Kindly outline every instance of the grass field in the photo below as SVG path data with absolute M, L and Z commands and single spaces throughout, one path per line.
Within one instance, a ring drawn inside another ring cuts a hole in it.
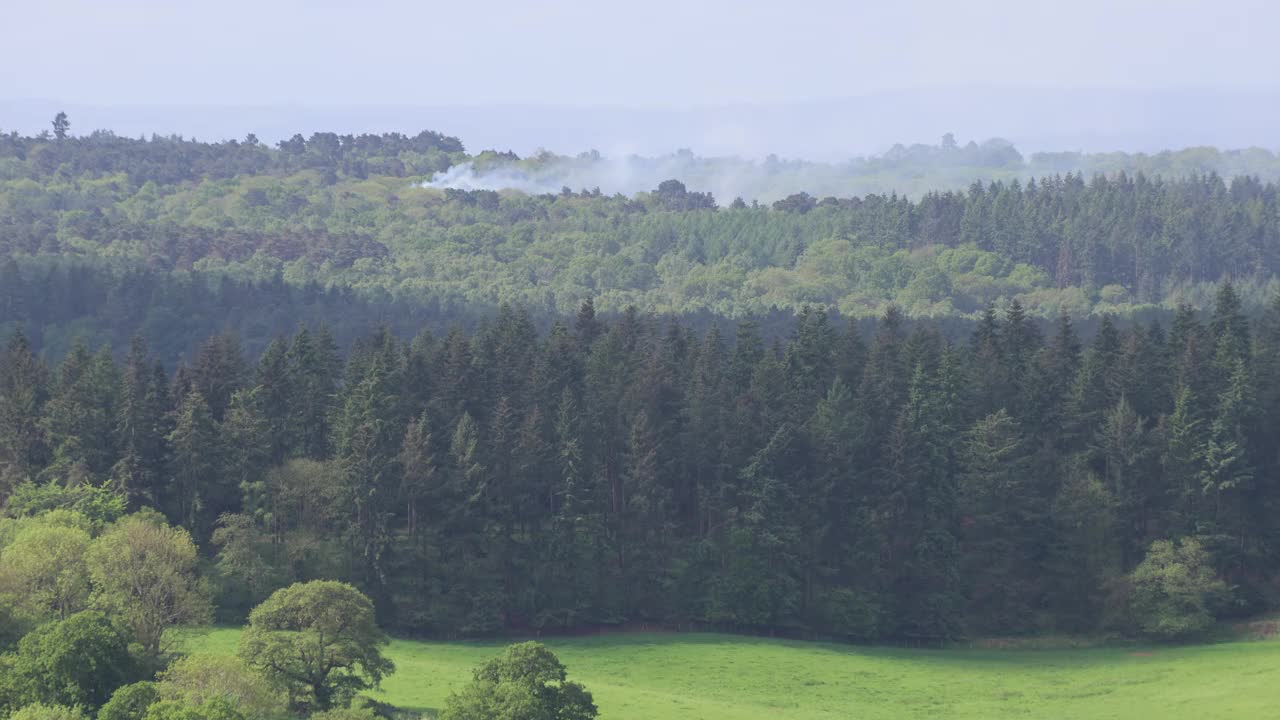
M 1042 718 L 1049 719 L 1158 718 L 1162 720 L 1280 717 L 1280 642 L 1263 641 L 1172 647 L 1053 650 L 899 650 L 706 634 L 619 634 L 546 640 L 566 665 L 571 678 L 583 682 L 595 697 L 604 720 L 894 719 L 934 718 L 945 719 Z M 468 680 L 473 666 L 500 651 L 503 643 L 422 642 L 395 640 L 388 650 L 398 667 L 376 698 L 402 707 L 426 710 L 438 709 L 450 691 Z M 218 629 L 185 638 L 184 649 L 193 652 L 234 654 L 239 630 Z

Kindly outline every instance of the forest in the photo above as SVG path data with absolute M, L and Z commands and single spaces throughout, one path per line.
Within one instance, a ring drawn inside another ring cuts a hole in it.
M 1228 163 L 1231 153 L 1189 151 L 1153 156 L 1065 156 L 1030 163 L 1044 174 L 990 178 L 975 170 L 965 188 L 903 195 L 892 181 L 865 196 L 823 197 L 796 189 L 772 204 L 719 196 L 670 178 L 630 196 L 585 189 L 542 194 L 428 187 L 436 173 L 465 166 L 475 169 L 540 162 L 490 151 L 468 156 L 459 140 L 436 133 L 342 136 L 323 132 L 268 147 L 254 138 L 213 144 L 173 138 L 128 139 L 101 132 L 75 137 L 66 129 L 49 136 L 0 135 L 0 251 L 6 260 L 4 332 L 22 324 L 37 345 L 49 334 L 60 354 L 85 331 L 123 353 L 131 333 L 144 324 L 171 325 L 166 303 L 123 303 L 130 313 L 157 313 L 150 318 L 103 316 L 129 294 L 133 277 L 153 275 L 144 285 L 178 288 L 202 314 L 234 318 L 235 329 L 259 344 L 317 315 L 301 309 L 294 317 L 254 318 L 204 303 L 233 283 L 347 294 L 365 304 L 394 308 L 378 318 L 446 331 L 455 321 L 467 325 L 505 303 L 523 306 L 543 321 L 572 315 L 587 297 L 606 315 L 633 305 L 644 311 L 731 319 L 823 306 L 846 317 L 875 318 L 893 304 L 908 317 L 977 320 L 987 306 L 1017 300 L 1034 318 L 1171 315 L 1182 302 L 1206 308 L 1218 281 L 1230 276 L 1250 313 L 1259 311 L 1277 290 L 1274 274 L 1280 267 L 1280 206 L 1271 154 L 1252 164 Z M 79 314 L 41 318 L 40 308 L 66 305 L 49 268 L 93 279 Z M 978 154 L 980 150 L 946 146 L 899 151 L 906 158 Z M 154 338 L 167 360 L 194 350 L 199 336 L 180 346 Z M 902 160 L 927 183 L 937 178 L 928 163 Z M 225 329 L 202 326 L 201 337 Z M 876 162 L 892 164 L 893 152 Z
M 668 177 L 628 196 L 587 189 L 540 192 L 439 187 L 439 178 L 607 161 L 466 151 L 458 139 L 437 133 L 297 136 L 276 144 L 72 134 L 64 115 L 47 135 L 0 137 L 0 719 L 133 720 L 364 720 L 413 717 L 365 695 L 396 669 L 384 650 L 389 636 L 438 639 L 510 638 L 652 628 L 878 643 L 947 643 L 978 638 L 1061 635 L 1161 642 L 1204 640 L 1224 624 L 1280 609 L 1280 280 L 1280 193 L 1272 154 L 1188 150 L 1157 155 L 1022 155 L 1006 144 L 914 146 L 825 173 L 879 183 L 910 176 L 936 189 L 821 197 L 802 190 L 751 202 Z M 449 720 L 595 718 L 594 698 L 544 645 L 517 643 L 481 665 L 439 712 Z M 182 653 L 181 628 L 243 625 L 234 656 Z M 713 175 L 714 161 L 683 155 L 682 163 Z M 956 188 L 945 188 L 968 168 L 986 168 Z
M 47 366 L 16 333 L 0 360 L 0 490 L 12 515 L 82 499 L 76 493 L 119 492 L 129 508 L 153 508 L 190 533 L 221 583 L 218 611 L 234 619 L 289 582 L 337 578 L 369 595 L 383 623 L 405 633 L 452 636 L 646 622 L 876 639 L 1058 631 L 1141 631 L 1149 619 L 1135 607 L 1136 575 L 1152 548 L 1173 541 L 1175 557 L 1209 572 L 1215 592 L 1196 598 L 1194 632 L 1215 618 L 1260 612 L 1276 602 L 1274 482 L 1280 461 L 1270 435 L 1280 417 L 1280 296 L 1252 323 L 1231 284 L 1223 284 L 1207 317 L 1184 305 L 1170 327 L 1103 321 L 1091 342 L 1082 342 L 1066 315 L 1044 336 L 1019 305 L 985 312 L 968 340 L 952 344 L 928 321 L 907 331 L 897 310 L 886 312 L 869 339 L 818 310 L 802 310 L 790 339 L 766 343 L 749 320 L 731 338 L 631 311 L 606 324 L 587 302 L 574 320 L 539 335 L 524 311 L 507 307 L 475 333 L 421 334 L 405 343 L 383 326 L 357 341 L 344 361 L 327 328 L 305 328 L 274 342 L 251 364 L 231 333 L 209 338 L 191 364 L 167 373 L 138 338 L 123 361 L 77 344 L 56 367 Z

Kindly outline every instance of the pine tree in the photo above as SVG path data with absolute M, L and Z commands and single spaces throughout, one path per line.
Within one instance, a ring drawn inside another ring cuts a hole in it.
M 122 374 L 119 405 L 116 416 L 116 439 L 120 455 L 112 470 L 112 478 L 135 506 L 156 504 L 159 499 L 156 495 L 166 471 L 166 439 L 167 429 L 164 417 L 169 409 L 156 401 L 155 393 L 166 392 L 163 377 L 159 378 L 160 388 L 152 387 L 157 380 L 145 341 L 138 335 L 132 339 L 129 354 Z
M 1152 483 L 1150 475 L 1151 443 L 1144 421 L 1133 409 L 1123 395 L 1117 404 L 1105 415 L 1099 428 L 1096 447 L 1108 488 L 1117 501 L 1117 511 L 1123 547 L 1122 561 L 1125 569 L 1131 569 L 1148 543 L 1148 527 L 1150 520 L 1148 501 Z
M 475 415 L 476 404 L 467 392 L 475 386 L 475 371 L 473 365 L 471 341 L 457 328 L 453 328 L 449 333 L 440 349 L 436 360 L 434 376 L 438 379 L 437 387 L 439 392 L 434 401 L 433 413 L 436 417 L 447 418 L 455 418 L 466 412 Z
M 830 326 L 826 312 L 806 307 L 802 309 L 797 319 L 795 339 L 788 345 L 785 361 L 787 378 L 792 385 L 788 402 L 794 405 L 791 418 L 793 422 L 802 421 L 801 416 L 807 414 L 829 386 L 835 374 L 835 358 L 836 334 Z
M 289 370 L 287 387 L 291 393 L 288 405 L 291 412 L 289 437 L 293 448 L 303 456 L 315 459 L 323 459 L 329 456 L 331 439 L 330 416 L 334 412 L 338 374 L 338 363 L 326 328 L 322 327 L 314 339 L 306 327 L 299 328 L 286 354 Z
M 736 392 L 742 393 L 750 384 L 756 369 L 763 358 L 765 353 L 763 342 L 760 336 L 757 324 L 753 321 L 747 320 L 740 323 L 737 328 L 734 350 L 729 369 L 729 382 Z
M 741 471 L 743 494 L 741 513 L 727 532 L 729 556 L 724 564 L 725 572 L 713 581 L 708 615 L 710 620 L 757 628 L 791 627 L 798 624 L 803 604 L 803 579 L 797 572 L 800 540 L 797 501 L 790 471 L 801 466 L 797 461 L 801 451 L 794 428 L 783 423 L 766 444 L 755 453 Z
M 597 318 L 593 298 L 589 295 L 582 303 L 578 312 L 574 326 L 574 330 L 579 346 L 585 350 L 589 350 L 596 339 L 602 335 L 604 330 L 601 323 Z
M 1245 430 L 1252 414 L 1249 371 L 1243 360 L 1237 360 L 1232 374 L 1219 398 L 1216 413 L 1211 422 L 1201 452 L 1203 467 L 1201 474 L 1201 489 L 1211 503 L 1210 528 L 1225 539 L 1216 542 L 1220 562 L 1228 547 L 1238 566 L 1250 540 L 1250 530 L 1246 518 L 1246 506 L 1254 497 L 1254 471 L 1249 457 Z
M 1178 390 L 1173 412 L 1163 420 L 1160 428 L 1163 442 L 1161 464 L 1163 472 L 1164 492 L 1152 500 L 1168 509 L 1163 524 L 1165 531 L 1162 535 L 1168 537 L 1191 535 L 1196 532 L 1197 518 L 1203 515 L 1200 484 L 1203 473 L 1203 422 L 1195 413 L 1196 401 L 1190 388 L 1184 386 Z
M 803 428 L 813 457 L 811 468 L 800 476 L 800 538 L 804 553 L 803 600 L 806 617 L 817 624 L 854 637 L 874 636 L 874 630 L 866 620 L 866 613 L 851 613 L 842 600 L 855 599 L 865 602 L 857 593 L 869 593 L 875 590 L 863 571 L 877 562 L 879 549 L 875 548 L 874 513 L 867 498 L 869 491 L 867 474 L 859 461 L 867 451 L 860 441 L 864 435 L 853 395 L 842 379 L 837 377 Z
M 583 453 L 578 406 L 571 392 L 566 389 L 562 394 L 553 423 L 554 444 L 551 464 L 554 477 L 551 493 L 551 517 L 547 543 L 543 553 L 543 571 L 540 575 L 545 607 L 534 622 L 539 626 L 570 627 L 590 617 L 590 609 L 599 598 L 600 559 L 607 550 L 599 545 L 603 539 L 598 514 L 589 483 L 590 477 Z
M 47 476 L 65 477 L 73 472 L 84 473 L 96 478 L 105 478 L 115 460 L 114 433 L 115 416 L 114 397 L 118 385 L 114 364 L 109 353 L 104 351 L 92 357 L 83 343 L 77 343 L 58 368 L 57 380 L 49 401 L 44 405 L 43 429 L 53 450 L 52 462 L 44 471 Z
M 860 399 L 867 419 L 867 427 L 870 432 L 869 445 L 882 447 L 896 419 L 898 409 L 906 399 L 911 369 L 906 366 L 902 357 L 901 314 L 895 307 L 890 307 L 880 322 L 872 348 L 857 395 Z
M 999 324 L 994 306 L 989 304 L 979 320 L 971 339 L 972 376 L 978 402 L 978 412 L 984 414 L 991 413 L 1008 404 L 1010 388 L 1004 353 L 1006 344 L 1001 340 Z
M 273 464 L 273 437 L 270 431 L 271 421 L 263 410 L 263 386 L 250 389 L 240 389 L 233 395 L 220 431 L 226 443 L 226 463 L 224 475 L 220 482 L 221 497 L 207 499 L 207 504 L 213 507 L 218 514 L 239 512 L 244 498 L 254 498 L 258 493 L 268 468 Z
M 1041 588 L 1036 581 L 1039 567 L 1047 550 L 1042 525 L 1044 518 L 1043 499 L 1037 492 L 1025 442 L 1015 420 L 1003 409 L 980 420 L 970 428 L 960 447 L 959 507 L 962 514 L 962 551 L 965 583 L 969 586 L 969 626 L 984 632 L 1017 633 L 1033 629 L 1037 599 Z
M 202 345 L 192 370 L 192 385 L 204 398 L 214 419 L 221 422 L 232 396 L 245 382 L 248 376 L 248 370 L 238 336 L 228 331 L 211 338 Z
M 887 564 L 897 634 L 929 639 L 953 637 L 961 632 L 963 594 L 957 569 L 955 448 L 956 438 L 954 397 L 958 382 L 952 360 L 945 371 L 934 377 L 927 374 L 918 363 L 909 386 L 907 400 L 900 410 L 889 439 L 883 501 L 886 520 L 887 541 L 893 550 Z
M 32 352 L 25 335 L 19 330 L 14 332 L 0 357 L 0 497 L 7 497 L 9 490 L 21 480 L 28 479 L 42 468 L 47 461 L 47 450 L 43 426 L 34 419 L 41 417 L 44 405 L 49 395 L 50 374 L 47 368 Z
M 1249 447 L 1254 454 L 1259 478 L 1280 478 L 1280 443 L 1271 442 L 1273 430 L 1280 425 L 1280 292 L 1277 292 L 1260 319 L 1257 332 L 1254 336 L 1253 369 L 1256 403 L 1256 415 L 1250 424 Z M 1280 531 L 1280 497 L 1274 497 L 1273 483 L 1263 483 L 1270 498 L 1254 507 L 1255 511 L 1266 516 L 1266 522 L 1260 522 L 1261 526 L 1271 528 L 1270 532 Z
M 700 515 L 695 530 L 703 536 L 712 525 L 722 521 L 731 501 L 732 489 L 730 479 L 731 469 L 728 408 L 724 404 L 728 390 L 725 386 L 725 352 L 717 326 L 713 326 L 705 336 L 694 367 L 686 406 L 682 449 L 689 458 L 689 475 L 697 494 L 696 503 Z
M 1248 360 L 1248 353 L 1251 346 L 1249 324 L 1243 312 L 1242 303 L 1231 282 L 1225 281 L 1219 285 L 1214 304 L 1214 308 L 1210 325 L 1210 333 L 1214 344 L 1215 352 L 1227 355 L 1223 359 L 1228 362 L 1233 362 L 1238 359 Z
M 671 583 L 669 564 L 675 547 L 674 526 L 674 500 L 671 490 L 659 475 L 658 446 L 646 413 L 642 409 L 632 424 L 623 474 L 625 492 L 623 544 L 619 554 L 628 593 L 628 611 L 631 616 L 650 620 L 661 619 Z
M 397 384 L 385 357 L 377 357 L 366 369 L 361 379 L 348 392 L 334 425 L 333 453 L 344 478 L 346 499 L 352 515 L 348 520 L 347 535 L 352 551 L 352 562 L 364 586 L 378 603 L 387 602 L 387 581 L 385 556 L 391 544 L 391 522 L 401 481 L 398 460 L 403 435 L 396 412 L 398 405 L 393 391 Z
M 417 541 L 420 526 L 419 515 L 421 505 L 434 499 L 442 499 L 437 485 L 438 475 L 429 417 L 425 411 L 421 415 L 410 420 L 403 441 L 399 459 L 402 470 L 401 500 L 406 504 L 405 518 L 407 531 L 412 541 Z
M 401 471 L 401 485 L 399 489 L 399 501 L 404 504 L 405 537 L 400 552 L 395 553 L 401 561 L 393 570 L 399 590 L 396 596 L 396 616 L 409 627 L 423 627 L 431 625 L 434 618 L 432 613 L 434 582 L 441 575 L 437 564 L 442 564 L 441 526 L 448 497 L 442 486 L 445 476 L 437 461 L 435 442 L 427 412 L 423 411 L 418 417 L 409 420 L 398 458 Z
M 867 359 L 868 350 L 860 332 L 857 320 L 851 318 L 840 341 L 835 362 L 837 374 L 848 388 L 852 390 L 857 388 L 863 376 Z
M 267 346 L 258 362 L 254 380 L 256 391 L 256 403 L 260 408 L 266 424 L 263 430 L 269 449 L 269 456 L 273 464 L 281 464 L 294 449 L 297 440 L 292 435 L 294 408 L 292 404 L 295 394 L 293 384 L 295 377 L 284 343 L 277 338 Z
M 1022 401 L 1028 397 L 1033 375 L 1033 365 L 1043 342 L 1038 328 L 1028 316 L 1016 297 L 1005 312 L 1004 327 L 999 339 L 1004 366 L 1001 376 L 1008 379 L 1007 402 L 1011 411 L 1018 417 L 1025 415 L 1026 408 Z
M 177 410 L 173 429 L 167 439 L 172 450 L 170 461 L 170 481 L 162 501 L 171 522 L 185 526 L 197 540 L 208 540 L 216 516 L 206 514 L 206 498 L 219 493 L 222 474 L 225 464 L 224 446 L 216 423 L 202 393 L 197 389 L 192 389 L 183 397 Z

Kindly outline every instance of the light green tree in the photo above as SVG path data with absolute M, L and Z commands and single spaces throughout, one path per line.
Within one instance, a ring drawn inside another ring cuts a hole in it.
M 206 623 L 212 614 L 207 591 L 196 576 L 197 552 L 189 534 L 183 529 L 169 527 L 156 513 L 139 513 L 120 520 L 92 543 L 87 554 L 87 564 L 94 588 L 92 599 L 93 604 L 132 628 L 144 652 L 152 658 L 159 656 L 165 630 L 174 625 Z
M 371 601 L 351 585 L 334 581 L 313 581 L 291 585 L 276 592 L 250 613 L 248 625 L 240 640 L 239 655 L 248 665 L 284 688 L 294 711 L 311 712 L 346 706 L 357 692 L 377 686 L 384 677 L 394 672 L 394 664 L 381 653 L 388 640 L 386 635 L 377 627 Z
M 10 716 L 10 720 L 87 720 L 84 713 L 79 707 L 70 707 L 59 705 L 47 705 L 40 703 L 34 703 L 19 710 Z
M 1177 544 L 1169 540 L 1155 540 L 1144 559 L 1129 576 L 1132 588 L 1131 607 L 1138 625 L 1146 635 L 1167 639 L 1177 639 L 1201 634 L 1213 625 L 1214 610 L 1226 597 L 1227 587 L 1214 571 L 1208 554 L 1196 539 L 1186 538 Z
M 210 655 L 191 655 L 177 659 L 159 675 L 156 690 L 159 700 L 176 702 L 188 706 L 202 706 L 214 700 L 223 700 L 242 714 L 255 720 L 281 720 L 288 716 L 286 699 L 272 683 L 251 669 L 240 658 Z
M 441 720 L 591 720 L 599 714 L 591 695 L 581 684 L 567 680 L 566 670 L 554 653 L 538 642 L 525 642 L 508 647 L 502 656 L 493 659 L 476 669 L 473 681 L 461 691 L 450 696 L 440 716 Z
M 11 543 L 0 552 L 0 596 L 9 595 L 16 615 L 33 623 L 54 619 L 63 619 L 87 606 L 90 589 L 85 554 L 90 542 L 89 534 L 82 528 L 48 524 L 37 521 L 18 533 Z

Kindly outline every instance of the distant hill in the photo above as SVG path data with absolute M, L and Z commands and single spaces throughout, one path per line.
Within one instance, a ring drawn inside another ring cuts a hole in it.
M 124 135 L 177 134 L 208 140 L 239 138 L 252 131 L 265 141 L 281 140 L 299 131 L 378 132 L 414 127 L 431 127 L 464 137 L 471 149 L 511 149 L 523 155 L 544 148 L 564 154 L 595 148 L 606 154 L 661 154 L 686 146 L 701 154 L 777 155 L 813 159 L 839 159 L 885 151 L 895 143 L 933 142 L 949 131 L 961 137 L 1005 137 L 1023 150 L 1146 151 L 1201 145 L 1280 148 L 1280 90 L 1191 90 L 1007 89 L 959 89 L 906 90 L 803 103 L 736 105 L 674 110 L 552 105 L 412 106 L 92 106 L 53 100 L 0 99 L 0 128 L 31 132 L 46 128 L 52 115 L 61 109 L 79 119 L 81 131 L 107 126 Z

